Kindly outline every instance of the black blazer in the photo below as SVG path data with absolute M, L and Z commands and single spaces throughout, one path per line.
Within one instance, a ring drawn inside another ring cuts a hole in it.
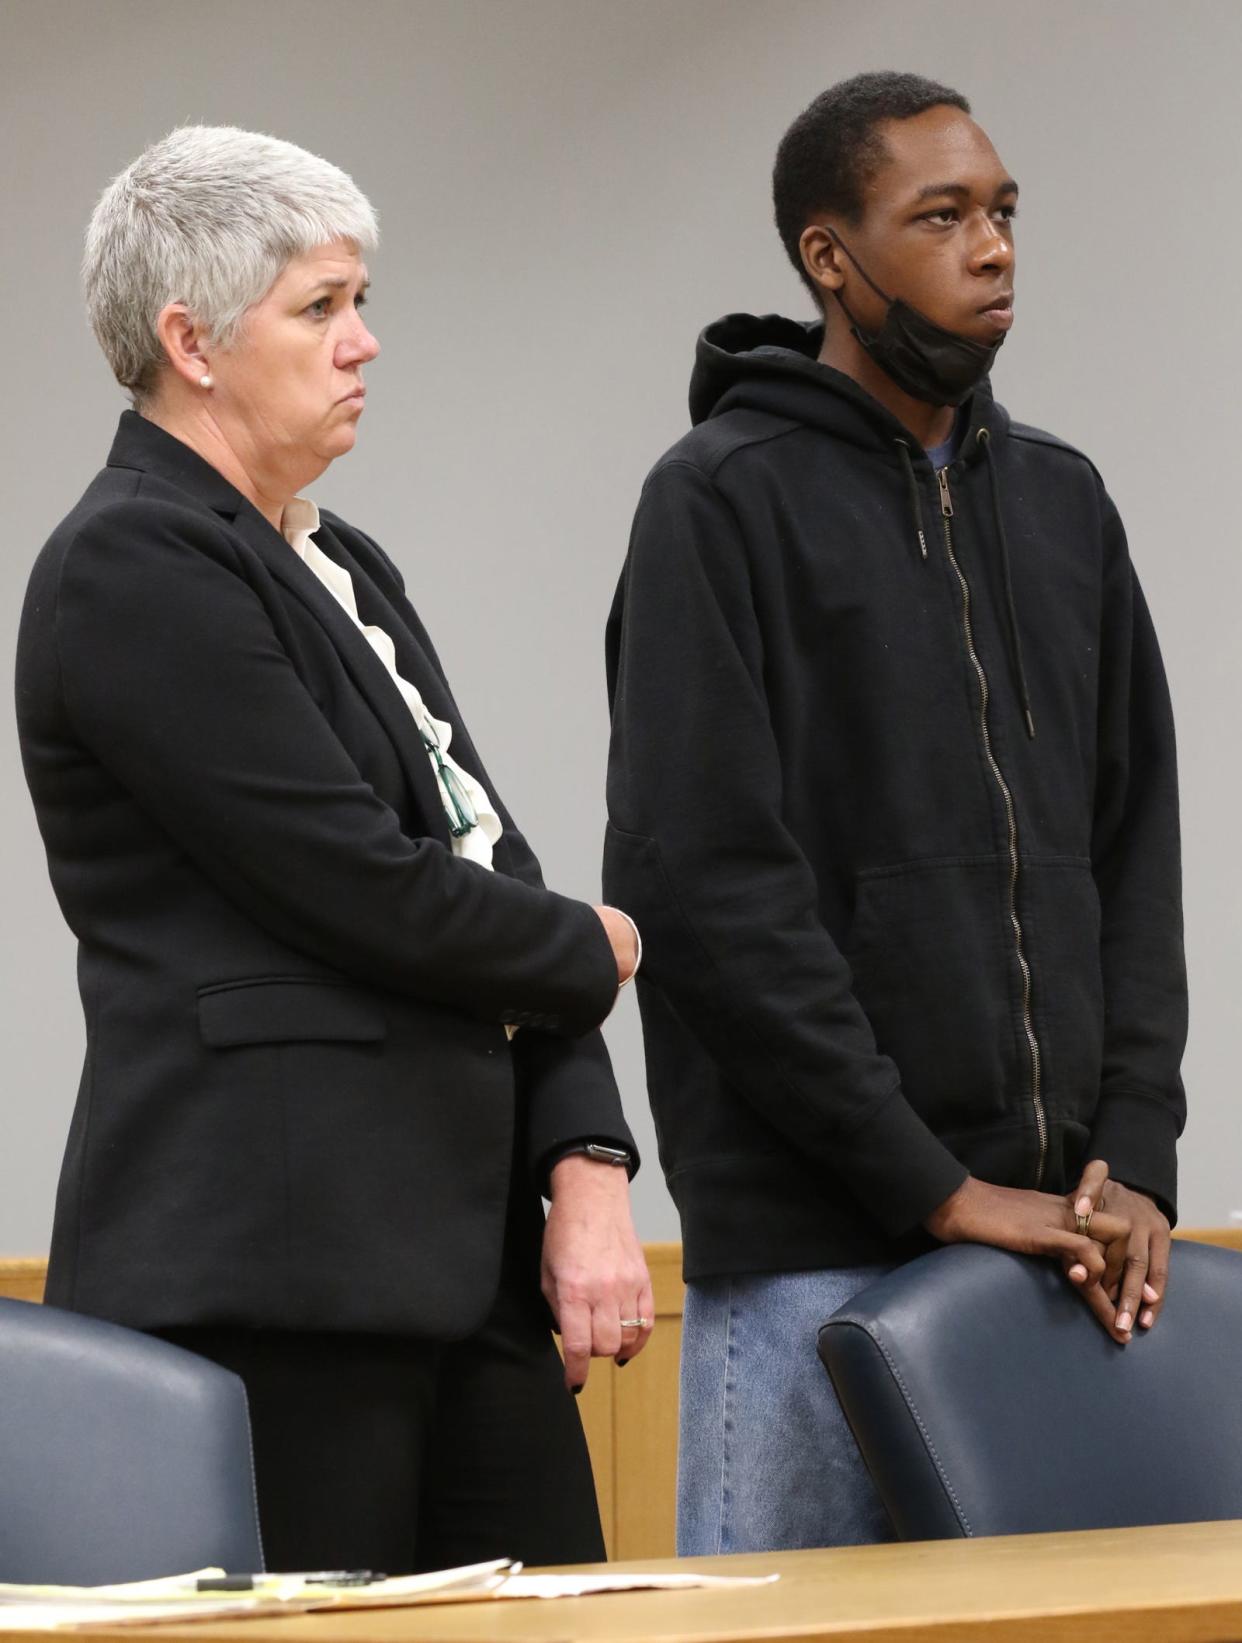
M 539 1161 L 557 1144 L 591 1135 L 633 1149 L 597 1025 L 616 998 L 615 959 L 593 910 L 542 888 L 537 861 L 504 811 L 493 873 L 453 857 L 437 783 L 408 710 L 379 659 L 321 583 L 250 504 L 187 446 L 127 411 L 106 466 L 42 550 L 31 577 L 18 643 L 17 704 L 23 758 L 58 900 L 77 938 L 88 1049 L 57 1200 L 47 1299 L 138 1327 L 223 1323 L 461 1336 L 481 1323 L 495 1295 L 515 1145 L 535 1218 Z M 453 728 L 452 753 L 496 795 L 464 728 L 435 653 L 392 564 L 372 540 L 328 514 L 316 540 L 353 575 L 361 619 L 381 624 L 394 638 L 399 669 Z M 502 1024 L 524 1024 L 510 1047 Z

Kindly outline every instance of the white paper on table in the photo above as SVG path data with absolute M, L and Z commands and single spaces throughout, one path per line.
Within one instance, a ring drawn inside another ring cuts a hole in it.
M 101 1603 L 40 1601 L 32 1603 L 5 1602 L 0 1609 L 0 1625 L 6 1631 L 50 1631 L 97 1627 L 142 1626 L 167 1621 L 217 1620 L 249 1615 L 256 1612 L 257 1603 L 225 1594 L 210 1602 L 199 1600 L 181 1602 L 142 1600 L 131 1603 L 109 1600 Z
M 212 1620 L 328 1609 L 412 1606 L 423 1603 L 481 1600 L 572 1597 L 640 1590 L 680 1590 L 744 1587 L 774 1583 L 780 1575 L 737 1577 L 694 1572 L 610 1572 L 571 1574 L 525 1574 L 518 1563 L 502 1560 L 350 1587 L 308 1584 L 302 1574 L 256 1576 L 254 1592 L 196 1592 L 196 1580 L 220 1576 L 218 1568 L 126 1585 L 84 1587 L 0 1585 L 0 1626 L 6 1631 L 46 1631 L 141 1626 L 167 1621 Z
M 453 1599 L 462 1600 L 488 1597 L 496 1594 L 507 1578 L 522 1569 L 522 1564 L 508 1559 L 499 1559 L 479 1564 L 415 1575 L 393 1577 L 359 1586 L 305 1585 L 298 1576 L 283 1577 L 298 1582 L 298 1590 L 290 1595 L 300 1608 L 359 1608 L 413 1605 L 417 1603 Z
M 148 1581 L 93 1587 L 0 1584 L 0 1626 L 9 1631 L 88 1628 L 96 1626 L 138 1626 L 171 1620 L 211 1620 L 347 1607 L 404 1606 L 427 1602 L 487 1598 L 519 1565 L 505 1558 L 474 1565 L 380 1581 L 362 1587 L 307 1582 L 303 1573 L 280 1575 L 256 1574 L 254 1591 L 197 1591 L 199 1579 L 221 1577 L 224 1572 L 216 1567 Z

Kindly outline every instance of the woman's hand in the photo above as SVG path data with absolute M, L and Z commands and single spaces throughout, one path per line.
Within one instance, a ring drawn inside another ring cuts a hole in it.
M 1124 1344 L 1131 1340 L 1135 1319 L 1143 1329 L 1151 1329 L 1159 1314 L 1167 1288 L 1171 1233 L 1169 1221 L 1148 1196 L 1109 1179 L 1107 1162 L 1095 1159 L 1086 1165 L 1077 1190 L 1071 1197 L 1075 1215 L 1092 1215 L 1090 1235 L 1103 1244 L 1106 1270 L 1100 1284 L 1101 1292 L 1116 1308 L 1106 1326 L 1113 1338 Z M 1105 1237 L 1114 1221 L 1119 1221 L 1127 1228 L 1124 1236 Z M 1100 1214 L 1107 1205 L 1107 1215 Z
M 646 1262 L 631 1219 L 627 1173 L 616 1165 L 572 1153 L 555 1164 L 550 1175 L 551 1202 L 543 1242 L 541 1286 L 561 1333 L 566 1385 L 577 1394 L 586 1382 L 591 1356 L 610 1356 L 622 1365 L 645 1347 L 654 1323 L 654 1300 Z M 641 1318 L 642 1325 L 622 1323 Z
M 593 909 L 602 922 L 614 954 L 618 975 L 618 985 L 622 986 L 633 977 L 637 967 L 639 950 L 636 927 L 630 919 L 618 909 L 605 905 L 598 905 Z

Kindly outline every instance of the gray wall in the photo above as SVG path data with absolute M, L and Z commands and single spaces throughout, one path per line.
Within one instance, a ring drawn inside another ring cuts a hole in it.
M 75 281 L 81 231 L 100 187 L 147 143 L 180 121 L 228 122 L 275 131 L 346 166 L 378 205 L 385 229 L 369 316 L 382 343 L 358 447 L 313 493 L 377 535 L 401 563 L 500 786 L 562 890 L 596 893 L 606 731 L 600 635 L 643 472 L 684 427 L 687 374 L 697 329 L 728 309 L 805 311 L 769 221 L 768 169 L 783 126 L 826 83 L 866 67 L 910 67 L 964 88 L 1022 186 L 1018 324 L 998 364 L 998 392 L 1015 413 L 1087 448 L 1120 504 L 1163 639 L 1180 724 L 1193 1025 L 1186 1070 L 1193 1108 L 1183 1152 L 1184 1219 L 1220 1223 L 1242 1200 L 1233 1064 L 1242 869 L 1237 851 L 1240 563 L 1235 485 L 1242 236 L 1234 182 L 1242 139 L 1242 8 L 1232 0 L 1039 0 L 407 0 L 193 0 L 0 0 L 0 220 L 4 225 L 4 471 L 11 516 L 0 574 L 7 655 L 31 557 L 103 458 L 121 398 L 87 332 Z M 71 945 L 50 895 L 7 712 L 0 716 L 5 927 L 0 1252 L 42 1251 L 82 1045 Z M 647 1126 L 636 1012 L 628 999 L 608 1029 L 629 1109 L 649 1147 L 636 1198 L 645 1237 L 677 1236 Z

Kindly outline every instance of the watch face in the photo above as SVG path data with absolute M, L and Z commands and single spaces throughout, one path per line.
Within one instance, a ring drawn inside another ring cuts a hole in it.
M 585 1149 L 588 1156 L 601 1161 L 605 1161 L 621 1165 L 628 1165 L 630 1161 L 630 1155 L 628 1151 L 590 1142 Z

